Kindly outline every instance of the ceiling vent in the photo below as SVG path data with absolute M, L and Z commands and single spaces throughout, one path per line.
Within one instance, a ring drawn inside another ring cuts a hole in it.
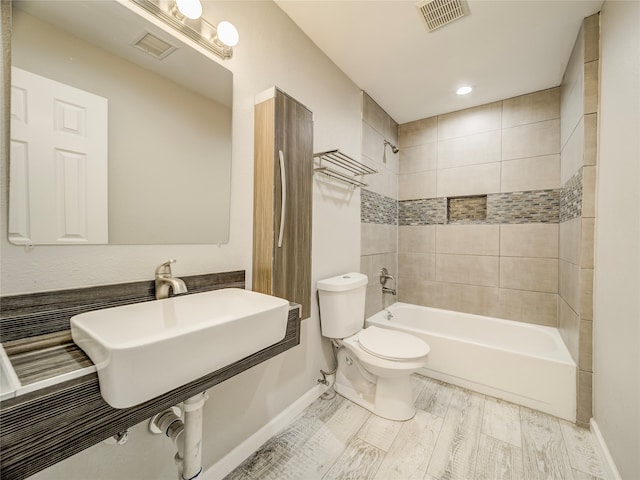
M 417 3 L 416 6 L 429 32 L 431 32 L 460 18 L 469 13 L 466 1 L 460 0 L 425 0 Z
M 132 43 L 132 45 L 157 59 L 162 60 L 178 48 L 174 46 L 154 35 L 148 32 L 144 32 L 137 40 Z

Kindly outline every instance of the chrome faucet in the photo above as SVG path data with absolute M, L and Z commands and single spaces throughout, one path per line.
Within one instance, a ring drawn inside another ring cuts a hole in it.
M 176 259 L 171 259 L 158 266 L 155 271 L 155 295 L 156 299 L 163 299 L 169 297 L 170 290 L 173 290 L 174 295 L 182 294 L 187 292 L 187 288 L 183 280 L 172 276 L 171 268 L 171 264 L 176 262 Z
M 386 282 L 389 280 L 395 280 L 393 276 L 389 274 L 389 273 L 386 267 L 383 267 L 380 271 L 380 283 L 382 286 L 382 293 L 385 294 L 385 293 L 389 294 L 396 295 L 396 289 L 391 289 L 393 288 L 386 287 Z

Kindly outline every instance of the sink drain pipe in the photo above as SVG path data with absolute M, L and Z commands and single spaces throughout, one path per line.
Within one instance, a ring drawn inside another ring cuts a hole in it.
M 184 412 L 184 422 L 180 417 L 180 410 L 177 406 L 170 408 L 153 417 L 150 421 L 149 428 L 153 434 L 164 434 L 172 440 L 178 450 L 174 458 L 178 468 L 178 480 L 192 480 L 197 478 L 202 471 L 201 449 L 202 445 L 203 406 L 208 398 L 206 391 L 185 400 L 183 404 Z

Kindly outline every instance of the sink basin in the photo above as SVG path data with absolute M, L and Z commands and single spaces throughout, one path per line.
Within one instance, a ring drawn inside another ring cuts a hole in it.
M 242 289 L 231 288 L 92 311 L 71 317 L 71 331 L 73 340 L 89 357 L 97 367 L 101 393 L 106 402 L 114 408 L 127 408 L 141 403 L 217 370 L 282 340 L 285 335 L 289 306 L 288 300 Z

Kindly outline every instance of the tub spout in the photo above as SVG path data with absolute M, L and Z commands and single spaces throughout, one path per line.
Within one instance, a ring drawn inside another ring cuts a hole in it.
M 385 294 L 390 294 L 395 296 L 396 294 L 396 289 L 394 289 L 386 287 L 382 287 L 382 293 Z

